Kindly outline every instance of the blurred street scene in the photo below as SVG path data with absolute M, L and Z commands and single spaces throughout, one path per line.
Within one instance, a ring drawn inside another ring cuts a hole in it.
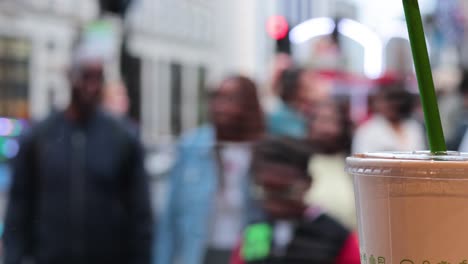
M 343 0 L 241 0 L 235 1 L 187 0 L 0 0 L 0 234 L 0 259 L 12 264 L 32 259 L 36 263 L 151 263 L 155 264 L 290 263 L 295 255 L 300 255 L 302 263 L 359 263 L 352 178 L 345 173 L 345 158 L 351 154 L 374 151 L 410 151 L 427 149 L 424 122 L 401 1 Z M 468 0 L 419 0 L 446 140 L 450 150 L 468 152 Z M 327 233 L 318 238 L 303 230 L 312 229 Z M 112 251 L 121 252 L 121 256 L 110 256 Z

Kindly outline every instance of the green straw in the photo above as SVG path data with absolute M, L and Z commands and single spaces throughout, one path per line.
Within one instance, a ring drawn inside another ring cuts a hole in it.
M 426 131 L 428 138 L 430 150 L 433 154 L 439 154 L 444 153 L 447 151 L 442 128 L 432 74 L 425 38 L 419 6 L 418 0 L 403 0 L 403 4 L 406 18 L 409 36 L 418 83 L 425 120 L 426 127 Z

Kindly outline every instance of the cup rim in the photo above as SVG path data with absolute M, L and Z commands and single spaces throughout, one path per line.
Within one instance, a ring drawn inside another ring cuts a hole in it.
M 351 158 L 370 159 L 384 159 L 395 160 L 393 159 L 402 160 L 408 160 L 431 161 L 468 161 L 468 153 L 459 152 L 455 151 L 450 151 L 439 153 L 434 154 L 429 151 L 425 150 L 426 151 L 398 152 L 387 151 L 379 152 L 374 152 L 358 153 L 351 156 Z
M 391 177 L 435 179 L 441 179 L 468 180 L 468 153 L 448 152 L 441 155 L 433 155 L 428 151 L 416 151 L 414 152 L 388 152 L 370 153 L 356 154 L 346 159 L 346 170 L 349 174 L 357 176 Z

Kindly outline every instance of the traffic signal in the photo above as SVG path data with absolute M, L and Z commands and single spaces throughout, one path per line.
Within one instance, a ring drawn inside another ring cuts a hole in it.
M 284 53 L 291 54 L 291 46 L 289 38 L 289 25 L 285 17 L 277 15 L 268 18 L 266 25 L 266 29 L 267 33 L 271 38 L 275 40 L 276 44 L 276 53 Z

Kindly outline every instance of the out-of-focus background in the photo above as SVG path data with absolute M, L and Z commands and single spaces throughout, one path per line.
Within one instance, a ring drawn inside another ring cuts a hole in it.
M 51 113 L 65 109 L 71 97 L 67 71 L 71 65 L 74 50 L 79 44 L 83 53 L 104 55 L 106 59 L 105 72 L 106 82 L 112 87 L 104 103 L 112 111 L 125 113 L 136 126 L 145 150 L 145 165 L 150 174 L 155 214 L 160 211 L 167 192 L 166 183 L 177 156 L 175 145 L 181 135 L 208 122 L 208 96 L 224 78 L 233 74 L 241 74 L 250 78 L 256 83 L 260 100 L 265 113 L 273 113 L 276 106 L 275 84 L 284 69 L 294 67 L 312 69 L 320 78 L 333 100 L 342 107 L 352 123 L 350 132 L 354 134 L 373 117 L 373 98 L 379 85 L 398 80 L 405 84 L 406 90 L 416 98 L 418 93 L 401 1 L 349 0 L 243 0 L 231 1 L 195 0 L 1 0 L 0 5 L 0 186 L 2 211 L 11 177 L 9 162 L 19 151 L 18 136 Z M 468 67 L 468 0 L 419 0 L 425 26 L 428 45 L 446 138 L 453 150 L 468 148 L 468 138 L 464 139 L 458 130 L 467 128 L 463 116 L 468 100 L 463 101 L 467 87 L 462 88 L 464 72 Z M 424 129 L 421 111 L 417 101 L 408 115 Z M 422 141 L 417 147 L 426 148 L 424 139 L 418 135 L 416 140 L 410 136 L 406 140 L 411 142 Z M 367 151 L 361 135 L 355 151 Z M 389 145 L 376 150 L 393 150 L 391 139 Z M 323 116 L 314 116 L 328 121 L 327 111 Z M 368 137 L 379 132 L 371 131 Z M 321 138 L 320 134 L 309 136 Z
M 290 37 L 292 56 L 297 63 L 331 71 L 336 76 L 344 73 L 350 76 L 350 85 L 357 87 L 356 94 L 369 78 L 375 78 L 388 71 L 400 71 L 411 75 L 412 67 L 401 3 L 397 2 L 383 3 L 361 0 L 326 1 L 316 0 L 271 1 L 267 0 L 224 3 L 206 0 L 194 1 L 123 0 L 111 1 L 25 0 L 11 1 L 3 0 L 1 4 L 1 40 L 2 116 L 31 120 L 41 119 L 49 113 L 66 105 L 70 96 L 65 71 L 70 62 L 72 48 L 79 38 L 85 38 L 90 48 L 106 52 L 111 59 L 107 66 L 108 79 L 123 79 L 127 85 L 130 102 L 130 116 L 139 122 L 145 146 L 152 147 L 164 141 L 170 142 L 182 132 L 204 122 L 203 94 L 208 85 L 219 80 L 227 74 L 240 72 L 253 78 L 263 87 L 269 82 L 274 55 L 278 45 L 274 38 L 284 38 L 288 29 L 296 29 Z M 424 15 L 434 70 L 441 74 L 439 88 L 451 88 L 457 84 L 447 83 L 465 63 L 464 36 L 465 22 L 464 1 L 421 0 L 420 4 Z M 353 118 L 360 120 L 362 110 L 355 109 Z M 345 94 L 355 90 L 336 89 Z

